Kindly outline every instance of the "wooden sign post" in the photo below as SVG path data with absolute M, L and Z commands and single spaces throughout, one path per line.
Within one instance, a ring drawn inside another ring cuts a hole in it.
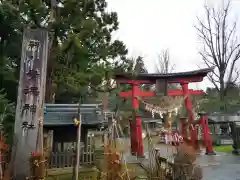
M 20 76 L 18 90 L 18 97 L 16 111 L 15 121 L 14 136 L 14 140 L 12 156 L 13 166 L 13 179 L 20 180 L 24 180 L 30 177 L 30 166 L 29 162 L 31 154 L 36 152 L 43 153 L 43 140 L 42 142 L 43 134 L 43 112 L 45 95 L 46 73 L 47 67 L 48 45 L 48 33 L 46 30 L 38 29 L 25 29 L 23 34 L 22 51 L 21 61 L 20 68 Z

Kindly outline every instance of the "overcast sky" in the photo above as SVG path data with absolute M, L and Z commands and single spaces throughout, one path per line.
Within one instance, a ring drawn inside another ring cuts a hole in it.
M 176 71 L 188 71 L 198 69 L 199 64 L 203 67 L 205 66 L 201 63 L 201 59 L 198 54 L 199 46 L 199 40 L 197 36 L 195 28 L 193 27 L 196 22 L 196 16 L 203 17 L 203 7 L 205 3 L 217 5 L 223 1 L 221 0 L 144 0 L 107 0 L 108 4 L 108 9 L 111 11 L 117 11 L 120 23 L 119 30 L 114 34 L 114 38 L 124 41 L 129 50 L 129 56 L 135 57 L 139 55 L 144 57 L 147 68 L 150 72 L 154 72 L 154 68 L 158 53 L 163 49 L 169 48 L 172 62 L 176 65 Z M 230 19 L 230 24 L 234 20 L 239 19 L 238 25 L 240 25 L 240 0 L 233 0 L 232 5 Z M 192 88 L 201 88 L 205 89 L 205 87 L 211 85 L 207 79 L 203 82 L 198 84 L 192 85 Z

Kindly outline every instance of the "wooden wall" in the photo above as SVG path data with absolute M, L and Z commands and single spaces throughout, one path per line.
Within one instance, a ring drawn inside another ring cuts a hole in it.
M 64 150 L 66 145 L 69 146 L 72 144 L 76 145 L 77 137 L 77 127 L 73 125 L 68 125 L 64 126 L 57 126 L 45 127 L 45 132 L 53 131 L 53 138 L 52 151 L 54 152 L 58 151 L 62 151 Z M 85 145 L 87 140 L 88 129 L 92 127 L 82 125 L 81 132 L 81 140 Z

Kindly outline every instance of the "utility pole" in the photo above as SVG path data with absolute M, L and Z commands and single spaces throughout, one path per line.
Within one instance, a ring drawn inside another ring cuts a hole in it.
M 80 103 L 79 106 L 78 116 L 79 115 L 78 119 L 75 118 L 75 124 L 77 127 L 77 142 L 76 157 L 76 161 L 74 173 L 75 180 L 78 180 L 79 169 L 80 159 L 81 141 L 81 123 L 82 119 L 81 121 L 82 115 L 81 117 Z

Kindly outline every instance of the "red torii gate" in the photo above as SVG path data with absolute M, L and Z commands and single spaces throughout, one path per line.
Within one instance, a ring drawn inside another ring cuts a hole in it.
M 133 137 L 137 137 L 138 138 L 141 133 L 142 135 L 142 131 L 140 127 L 141 125 L 141 118 L 139 117 L 137 117 L 136 122 L 136 129 L 131 126 L 130 125 L 131 130 L 131 134 L 134 134 L 134 136 L 131 135 L 131 144 L 132 154 L 137 154 L 141 156 L 143 152 L 142 143 L 142 139 L 137 139 L 137 140 Z M 156 96 L 156 93 L 151 91 L 144 91 L 139 88 L 136 88 L 135 91 L 136 96 L 143 97 L 149 97 Z M 124 98 L 132 98 L 132 103 L 133 107 L 135 107 L 135 109 L 138 109 L 139 106 L 139 102 L 136 103 L 138 103 L 136 107 L 135 104 L 136 106 L 135 98 L 133 98 L 132 93 L 133 95 L 132 91 L 128 91 L 126 92 L 120 92 L 120 97 Z M 183 90 L 169 90 L 168 92 L 168 96 L 184 96 L 184 94 Z M 204 91 L 202 90 L 197 90 L 189 89 L 189 95 L 200 95 L 204 94 Z
M 115 74 L 115 78 L 119 84 L 129 84 L 132 86 L 132 90 L 127 92 L 120 92 L 120 97 L 126 98 L 131 96 L 132 102 L 132 106 L 136 111 L 136 119 L 132 121 L 130 125 L 131 139 L 131 150 L 132 154 L 135 154 L 139 156 L 144 156 L 143 146 L 142 131 L 142 124 L 141 117 L 138 116 L 139 102 L 138 97 L 149 97 L 157 95 L 155 92 L 148 91 L 143 91 L 139 88 L 141 84 L 155 84 L 159 81 L 166 84 L 174 83 L 178 83 L 182 85 L 182 90 L 171 90 L 167 92 L 167 95 L 172 96 L 186 96 L 185 101 L 185 105 L 188 111 L 188 117 L 189 123 L 192 123 L 194 119 L 194 115 L 192 109 L 192 104 L 190 99 L 190 95 L 199 95 L 205 93 L 200 90 L 196 90 L 188 89 L 188 84 L 194 82 L 201 82 L 206 75 L 214 69 L 212 68 L 207 68 L 205 69 L 200 69 L 200 70 L 181 73 L 159 74 L 151 74 L 141 73 L 134 77 L 129 73 L 125 73 Z M 190 133 L 192 146 L 196 148 L 197 133 L 197 129 L 191 129 Z
M 142 97 L 149 97 L 156 96 L 156 92 L 148 91 L 144 91 L 139 88 L 138 89 L 136 93 L 140 95 L 137 96 Z M 184 94 L 183 90 L 177 89 L 173 90 L 168 90 L 168 94 L 166 95 L 171 96 L 184 96 Z M 205 92 L 202 90 L 196 90 L 190 89 L 188 90 L 190 95 L 203 95 Z M 129 91 L 125 92 L 120 92 L 120 97 L 127 98 L 132 96 L 132 91 Z

